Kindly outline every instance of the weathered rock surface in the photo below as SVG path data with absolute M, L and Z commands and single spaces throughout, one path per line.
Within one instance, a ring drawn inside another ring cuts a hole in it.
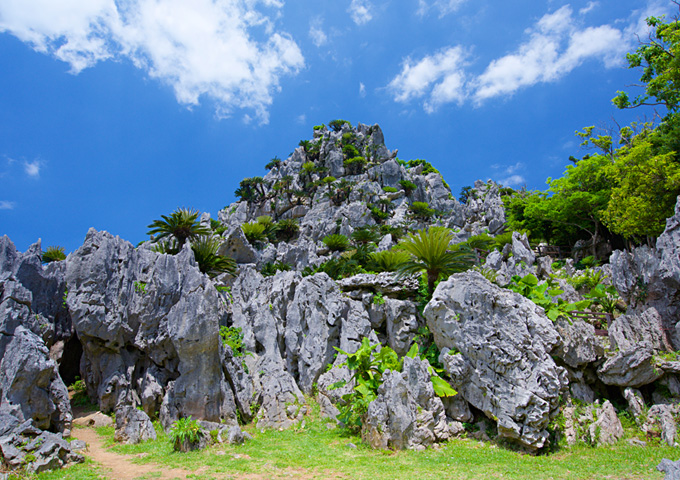
M 82 456 L 73 451 L 69 443 L 63 438 L 61 433 L 54 433 L 43 431 L 33 426 L 31 420 L 20 423 L 12 415 L 0 414 L 0 452 L 9 468 L 14 470 L 24 467 L 28 472 L 37 473 L 50 470 L 58 469 L 70 463 L 79 463 L 84 460 Z
M 383 383 L 378 390 L 378 397 L 370 404 L 362 426 L 362 439 L 374 448 L 382 449 L 389 448 L 395 449 L 424 448 L 432 445 L 436 442 L 448 439 L 450 435 L 442 400 L 435 396 L 428 371 L 429 364 L 421 359 L 404 357 L 403 372 L 386 372 L 383 378 Z
M 97 401 L 102 411 L 110 411 L 122 406 L 141 406 L 147 414 L 160 411 L 161 422 L 166 428 L 178 418 L 191 416 L 196 419 L 236 423 L 236 407 L 230 381 L 222 368 L 219 326 L 226 318 L 227 312 L 224 302 L 208 278 L 198 270 L 188 245 L 176 256 L 159 254 L 148 250 L 136 249 L 129 243 L 107 233 L 90 229 L 82 247 L 71 254 L 67 262 L 68 304 L 76 331 L 83 345 L 82 375 L 88 389 L 89 396 Z
M 597 412 L 597 420 L 589 426 L 588 431 L 591 445 L 610 445 L 615 443 L 623 437 L 624 433 L 621 423 L 612 404 L 607 400 Z
M 520 295 L 493 285 L 475 271 L 454 275 L 440 284 L 425 309 L 425 317 L 438 347 L 454 349 L 461 354 L 442 356 L 446 372 L 451 376 L 453 386 L 471 404 L 482 411 L 490 418 L 497 419 L 498 431 L 501 436 L 513 439 L 530 448 L 541 448 L 549 436 L 546 429 L 552 414 L 558 407 L 559 396 L 567 386 L 565 371 L 554 363 L 549 353 L 560 343 L 559 334 L 540 308 Z
M 643 348 L 631 347 L 630 349 L 619 351 L 609 358 L 598 368 L 597 372 L 598 376 L 603 383 L 616 386 L 637 388 L 649 384 L 661 377 L 664 372 L 656 366 L 653 351 L 647 348 Z
M 604 348 L 595 336 L 595 330 L 593 326 L 583 321 L 570 321 L 563 318 L 559 318 L 556 324 L 556 328 L 562 340 L 555 353 L 560 358 L 568 365 L 573 368 L 578 368 L 596 361 L 604 355 Z
M 56 362 L 50 358 L 49 345 L 71 335 L 70 317 L 62 305 L 55 305 L 64 294 L 65 288 L 63 263 L 42 267 L 40 243 L 34 244 L 25 254 L 18 253 L 9 239 L 5 236 L 0 239 L 0 340 L 0 411 L 13 415 L 20 422 L 31 420 L 40 429 L 64 432 L 68 435 L 71 427 L 72 415 L 67 390 L 59 374 Z
M 131 406 L 123 406 L 116 409 L 116 426 L 114 436 L 114 441 L 130 444 L 135 444 L 156 439 L 156 432 L 150 419 L 146 413 Z
M 659 471 L 665 473 L 664 480 L 680 480 L 680 460 L 676 461 L 669 460 L 664 458 L 656 468 Z
M 641 426 L 642 430 L 648 433 L 656 431 L 659 435 L 662 441 L 671 447 L 679 446 L 676 441 L 677 435 L 677 428 L 675 419 L 675 415 L 678 411 L 677 406 L 665 405 L 658 404 L 650 407 L 647 413 L 647 417 L 645 423 Z
M 639 314 L 635 314 L 623 315 L 617 318 L 608 329 L 608 333 L 612 349 L 628 350 L 638 348 L 645 348 L 654 352 L 658 352 L 666 350 L 667 346 L 670 347 L 670 343 L 665 334 L 663 328 L 663 321 L 656 309 L 652 307 Z

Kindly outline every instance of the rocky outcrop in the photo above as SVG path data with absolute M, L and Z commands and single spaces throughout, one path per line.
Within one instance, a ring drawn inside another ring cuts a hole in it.
M 110 411 L 122 406 L 140 406 L 149 415 L 159 411 L 162 424 L 167 428 L 177 419 L 190 416 L 199 419 L 236 423 L 236 408 L 231 379 L 225 377 L 222 362 L 219 325 L 226 320 L 227 310 L 224 302 L 210 280 L 198 270 L 188 245 L 176 256 L 160 254 L 144 249 L 136 249 L 129 243 L 107 233 L 90 229 L 82 247 L 72 253 L 67 262 L 68 305 L 76 331 L 83 345 L 81 372 L 91 398 L 97 401 L 102 411 Z
M 428 370 L 429 363 L 420 359 L 405 357 L 403 361 L 403 372 L 387 371 L 383 377 L 383 384 L 379 387 L 377 399 L 370 403 L 362 427 L 362 439 L 376 449 L 422 449 L 449 438 L 450 434 L 446 420 L 445 410 L 441 399 L 435 396 Z
M 31 421 L 19 422 L 14 416 L 0 413 L 0 453 L 8 467 L 14 470 L 22 468 L 31 473 L 38 473 L 58 469 L 68 464 L 83 462 L 84 458 L 73 450 L 69 442 L 64 439 L 61 433 L 54 433 L 43 431 L 33 426 Z
M 550 354 L 560 342 L 560 336 L 542 310 L 530 301 L 513 292 L 496 287 L 475 271 L 452 275 L 447 281 L 440 283 L 425 310 L 425 317 L 439 349 L 452 349 L 449 353 L 440 357 L 455 389 L 471 404 L 497 422 L 499 435 L 516 440 L 530 449 L 542 448 L 548 437 L 546 429 L 551 417 L 558 407 L 559 397 L 567 386 L 566 372 L 555 364 Z
M 150 419 L 146 413 L 131 406 L 124 406 L 118 408 L 115 413 L 116 415 L 116 425 L 114 437 L 114 441 L 130 444 L 135 444 L 156 439 L 156 432 Z
M 629 313 L 641 313 L 653 306 L 658 312 L 662 321 L 662 326 L 674 351 L 680 348 L 680 333 L 678 323 L 680 308 L 680 196 L 675 209 L 675 215 L 667 219 L 665 232 L 657 239 L 656 250 L 645 246 L 639 247 L 631 252 L 614 251 L 610 259 L 613 283 L 619 293 L 629 306 Z
M 57 362 L 50 358 L 49 346 L 71 335 L 70 317 L 61 303 L 65 288 L 63 264 L 55 264 L 43 267 L 41 263 L 41 250 L 39 242 L 23 254 L 18 253 L 9 239 L 5 236 L 0 239 L 0 361 L 0 412 L 12 415 L 20 422 L 31 420 L 34 427 L 70 434 L 72 415 L 66 387 L 59 374 Z

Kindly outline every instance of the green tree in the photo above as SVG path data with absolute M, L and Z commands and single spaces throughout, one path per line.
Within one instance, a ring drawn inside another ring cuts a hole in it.
M 661 234 L 665 227 L 665 219 L 673 215 L 677 197 L 680 193 L 680 164 L 676 161 L 674 152 L 660 154 L 655 146 L 655 140 L 659 135 L 657 131 L 646 134 L 642 134 L 635 138 L 631 146 L 620 149 L 615 162 L 608 171 L 608 175 L 613 185 L 611 198 L 603 215 L 603 221 L 612 232 L 640 241 L 645 237 L 651 244 L 651 239 Z
M 176 250 L 181 249 L 186 240 L 195 238 L 202 235 L 208 235 L 211 233 L 209 228 L 201 224 L 198 219 L 199 211 L 189 208 L 179 208 L 168 216 L 161 215 L 162 220 L 155 220 L 146 228 L 149 228 L 148 235 L 156 235 L 155 242 L 165 239 L 174 239 L 176 242 Z
M 443 276 L 447 277 L 454 273 L 465 271 L 474 265 L 475 257 L 467 250 L 449 251 L 449 245 L 453 237 L 452 231 L 442 227 L 431 227 L 427 230 L 421 229 L 415 234 L 411 234 L 399 243 L 399 248 L 413 256 L 410 260 L 399 265 L 397 269 L 400 277 L 425 271 L 427 275 L 427 284 L 428 294 L 431 298 L 434 291 L 436 281 Z
M 643 73 L 640 80 L 645 84 L 645 92 L 632 100 L 626 92 L 619 91 L 613 101 L 618 108 L 633 108 L 645 105 L 663 105 L 672 113 L 676 112 L 680 103 L 680 23 L 677 18 L 668 22 L 664 22 L 664 17 L 649 17 L 646 22 L 652 29 L 648 42 L 642 42 L 635 52 L 627 54 L 628 63 L 630 68 L 642 68 Z

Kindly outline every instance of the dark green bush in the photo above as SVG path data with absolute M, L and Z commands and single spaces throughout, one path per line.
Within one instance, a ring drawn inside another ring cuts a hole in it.
M 347 124 L 351 129 L 351 124 L 349 121 L 338 119 L 329 122 L 328 126 L 335 132 L 337 132 L 341 131 L 344 125 Z
M 414 191 L 418 188 L 417 187 L 413 182 L 406 180 L 401 180 L 399 183 L 400 185 L 407 195 L 411 195 L 409 194 Z
M 429 207 L 429 205 L 425 202 L 413 202 L 409 207 L 409 211 L 414 218 L 425 221 L 431 218 L 435 214 L 435 210 Z
M 365 167 L 367 162 L 365 158 L 360 156 L 356 156 L 358 157 L 351 158 L 344 161 L 345 170 L 348 175 L 357 175 L 363 173 Z
M 342 251 L 346 250 L 349 246 L 349 242 L 348 238 L 344 235 L 340 234 L 333 234 L 325 237 L 322 241 L 328 248 L 331 252 L 338 251 Z
M 283 219 L 276 223 L 276 239 L 288 242 L 297 236 L 299 232 L 300 228 L 296 220 L 294 219 Z

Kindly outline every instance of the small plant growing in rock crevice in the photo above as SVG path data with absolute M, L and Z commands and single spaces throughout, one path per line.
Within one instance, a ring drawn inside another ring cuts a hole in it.
M 56 261 L 61 261 L 66 259 L 65 248 L 60 246 L 50 246 L 42 253 L 42 262 L 46 264 Z
M 170 430 L 168 437 L 175 451 L 184 451 L 187 449 L 183 448 L 186 444 L 193 445 L 198 443 L 200 439 L 201 428 L 199 424 L 189 416 L 190 417 L 178 419 Z

